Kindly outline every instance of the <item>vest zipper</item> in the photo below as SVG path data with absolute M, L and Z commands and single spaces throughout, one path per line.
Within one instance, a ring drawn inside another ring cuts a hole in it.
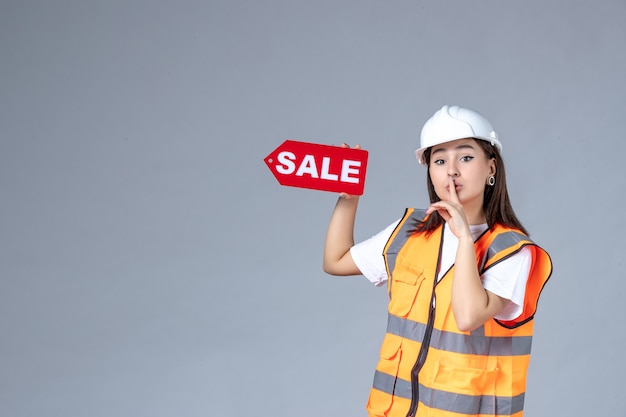
M 429 348 L 434 325 L 436 300 L 435 287 L 437 284 L 437 278 L 435 281 L 431 298 L 430 303 L 427 326 L 426 327 L 424 336 L 417 359 L 411 371 L 411 384 L 412 394 L 411 403 L 407 417 L 414 417 L 419 403 L 419 374 L 426 360 Z

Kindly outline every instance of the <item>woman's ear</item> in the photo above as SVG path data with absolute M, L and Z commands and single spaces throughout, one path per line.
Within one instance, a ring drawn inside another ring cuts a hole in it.
M 489 163 L 489 175 L 491 176 L 495 176 L 496 172 L 496 162 L 495 158 L 490 158 Z

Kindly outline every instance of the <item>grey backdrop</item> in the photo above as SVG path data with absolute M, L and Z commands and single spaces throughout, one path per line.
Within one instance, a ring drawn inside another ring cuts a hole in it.
M 534 238 L 551 253 L 556 268 L 540 302 L 526 404 L 527 416 L 623 416 L 624 278 L 624 118 L 626 114 L 626 1 L 287 1 L 1 1 L 0 7 L 0 416 L 44 416 L 362 416 L 385 327 L 386 292 L 357 277 L 327 277 L 320 268 L 325 229 L 336 198 L 335 194 L 278 186 L 262 159 L 286 138 L 329 144 L 359 143 L 370 152 L 368 178 L 357 221 L 356 239 L 365 239 L 398 217 L 406 206 L 426 206 L 424 171 L 413 158 L 422 123 L 443 104 L 462 104 L 487 114 L 502 138 L 513 204 Z

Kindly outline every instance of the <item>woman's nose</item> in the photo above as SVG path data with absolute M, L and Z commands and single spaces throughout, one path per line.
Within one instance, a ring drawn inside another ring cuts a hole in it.
M 448 164 L 448 175 L 450 176 L 457 177 L 459 174 L 458 168 L 454 162 Z

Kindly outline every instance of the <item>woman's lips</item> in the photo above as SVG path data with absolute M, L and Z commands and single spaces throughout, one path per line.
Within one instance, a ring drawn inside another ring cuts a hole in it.
M 456 189 L 457 191 L 461 189 L 462 187 L 462 185 L 456 183 L 456 180 L 454 183 L 455 187 L 455 191 Z M 448 192 L 450 191 L 450 185 L 448 185 L 445 187 Z

